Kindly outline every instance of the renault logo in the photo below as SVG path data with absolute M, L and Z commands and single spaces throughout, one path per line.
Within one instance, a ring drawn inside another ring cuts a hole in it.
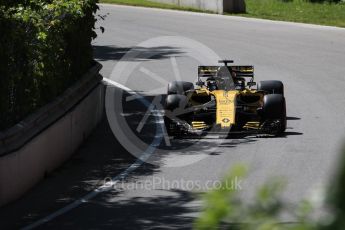
M 225 123 L 229 123 L 231 121 L 227 118 L 225 118 L 221 121 Z

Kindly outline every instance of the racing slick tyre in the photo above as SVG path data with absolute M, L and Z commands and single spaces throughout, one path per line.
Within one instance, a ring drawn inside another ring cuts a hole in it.
M 185 92 L 189 90 L 193 90 L 194 88 L 194 84 L 190 82 L 180 81 L 174 81 L 170 83 L 169 82 L 168 87 L 167 94 L 169 95 L 174 94 L 185 95 Z
M 279 94 L 284 95 L 284 86 L 282 82 L 281 81 L 271 80 L 269 81 L 260 81 L 258 84 L 257 89 L 260 91 L 265 91 L 269 93 L 270 94 Z
M 186 106 L 188 102 L 188 100 L 186 96 L 182 95 L 173 94 L 171 95 L 167 95 L 167 97 L 165 103 L 165 110 L 174 111 L 172 110 L 180 109 L 184 109 Z
M 286 119 L 286 104 L 284 96 L 280 94 L 270 94 L 264 96 L 263 114 L 263 118 L 265 122 L 269 124 L 268 126 L 269 128 L 268 132 L 272 132 L 278 134 L 283 133 L 286 129 L 287 122 Z

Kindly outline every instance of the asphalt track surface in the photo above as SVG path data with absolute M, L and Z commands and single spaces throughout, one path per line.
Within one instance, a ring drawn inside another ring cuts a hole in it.
M 102 73 L 105 78 L 110 78 L 114 67 L 130 49 L 139 50 L 142 56 L 125 59 L 130 65 L 139 63 L 138 67 L 123 84 L 131 90 L 145 94 L 148 101 L 165 94 L 164 83 L 179 78 L 195 82 L 198 62 L 190 56 L 183 46 L 171 45 L 152 47 L 139 46 L 142 41 L 163 36 L 178 36 L 198 42 L 208 47 L 221 57 L 234 59 L 238 64 L 255 64 L 256 80 L 281 79 L 286 86 L 285 94 L 287 102 L 288 128 L 283 136 L 275 138 L 239 137 L 222 140 L 216 137 L 196 141 L 192 139 L 173 140 L 167 152 L 153 157 L 152 164 L 143 163 L 135 166 L 136 170 L 126 175 L 122 183 L 114 189 L 104 192 L 49 221 L 38 228 L 69 229 L 99 229 L 157 229 L 161 228 L 180 229 L 190 229 L 202 206 L 195 186 L 209 186 L 223 177 L 234 164 L 245 163 L 250 169 L 248 177 L 242 181 L 240 194 L 246 199 L 252 197 L 254 189 L 273 176 L 283 176 L 289 182 L 283 197 L 293 203 L 310 196 L 316 190 L 324 188 L 332 181 L 332 176 L 345 135 L 345 94 L 345 30 L 338 28 L 213 15 L 121 6 L 101 5 L 100 14 L 108 16 L 98 24 L 106 29 L 94 42 L 95 58 L 104 65 Z M 79 199 L 103 184 L 104 178 L 117 176 L 138 160 L 115 138 L 106 116 L 102 122 L 70 161 L 49 176 L 21 199 L 0 209 L 0 229 L 15 229 L 27 226 Z M 157 134 L 155 128 L 159 122 L 151 115 L 140 132 L 135 131 L 148 108 L 138 101 L 127 101 L 124 95 L 123 100 L 124 110 L 121 115 L 125 117 L 133 131 L 145 142 L 150 144 Z M 116 91 L 128 92 L 114 86 L 110 86 Z

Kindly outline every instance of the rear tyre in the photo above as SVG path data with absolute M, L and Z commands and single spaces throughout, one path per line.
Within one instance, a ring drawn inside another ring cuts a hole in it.
M 284 95 L 284 86 L 282 82 L 280 81 L 276 81 L 270 80 L 272 81 L 260 81 L 257 88 L 258 90 L 267 92 L 269 94 L 279 94 Z
M 270 94 L 264 96 L 263 117 L 264 122 L 268 123 L 271 130 L 267 130 L 270 132 L 274 132 L 277 134 L 283 133 L 286 129 L 287 124 L 286 115 L 286 104 L 284 96 L 280 94 Z
M 190 82 L 180 81 L 175 81 L 170 83 L 169 82 L 168 87 L 167 94 L 169 95 L 174 94 L 181 95 L 185 95 L 185 92 L 189 90 L 193 90 L 194 88 L 194 84 Z

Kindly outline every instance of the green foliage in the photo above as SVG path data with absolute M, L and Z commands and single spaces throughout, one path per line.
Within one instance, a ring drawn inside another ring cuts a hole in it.
M 246 202 L 242 200 L 238 190 L 220 188 L 210 192 L 205 195 L 204 200 L 206 205 L 202 214 L 195 224 L 195 229 L 230 229 L 253 230 L 306 230 L 317 229 L 317 222 L 309 216 L 313 211 L 313 207 L 309 201 L 303 201 L 296 207 L 291 209 L 289 205 L 282 200 L 281 194 L 285 187 L 285 183 L 283 179 L 279 178 L 274 178 L 269 181 L 258 189 L 252 202 Z M 224 184 L 234 181 L 237 178 L 243 178 L 246 170 L 244 166 L 236 166 L 234 170 L 224 179 Z M 290 224 L 282 224 L 281 214 L 288 214 L 296 219 L 296 223 Z
M 258 189 L 254 198 L 251 202 L 244 202 L 238 191 L 230 189 L 222 188 L 214 190 L 204 195 L 205 208 L 195 225 L 195 229 L 229 229 L 252 230 L 343 230 L 345 225 L 345 147 L 343 153 L 338 170 L 331 182 L 329 189 L 326 194 L 320 193 L 316 193 L 316 199 L 303 200 L 297 204 L 290 204 L 283 201 L 281 193 L 284 189 L 285 182 L 281 179 L 274 179 L 270 180 Z M 224 180 L 224 184 L 234 181 L 237 178 L 243 178 L 246 170 L 244 166 L 237 166 Z M 296 222 L 284 223 L 282 219 L 282 214 L 290 216 Z M 317 215 L 316 213 L 320 208 L 327 213 Z
M 338 3 L 342 1 L 340 0 L 308 0 L 309 2 L 318 3 L 322 3 L 326 2 L 331 3 Z
M 231 219 L 234 223 L 239 222 L 242 215 L 243 210 L 241 209 L 243 206 L 240 200 L 237 195 L 237 192 L 234 188 L 226 186 L 234 181 L 243 178 L 247 171 L 246 167 L 242 165 L 239 165 L 234 168 L 224 180 L 220 188 L 209 193 L 206 193 L 204 198 L 206 203 L 205 210 L 200 219 L 197 221 L 196 226 L 197 229 L 204 229 L 206 230 L 217 229 L 220 224 L 225 220 Z
M 345 225 L 345 195 L 344 197 L 345 191 L 345 146 L 344 148 L 342 158 L 338 161 L 339 163 L 338 167 L 331 184 L 330 185 L 327 200 L 326 199 L 327 204 L 331 209 L 333 216 L 331 216 L 331 220 L 329 224 L 322 227 L 322 229 L 329 230 L 343 230 Z
M 94 31 L 95 19 L 94 14 L 98 8 L 96 4 L 97 0 L 5 0 L 0 1 L 0 86 L 0 130 L 9 127 L 22 119 L 27 115 L 50 101 L 65 90 L 86 72 L 91 65 L 93 60 L 91 40 L 97 36 Z

